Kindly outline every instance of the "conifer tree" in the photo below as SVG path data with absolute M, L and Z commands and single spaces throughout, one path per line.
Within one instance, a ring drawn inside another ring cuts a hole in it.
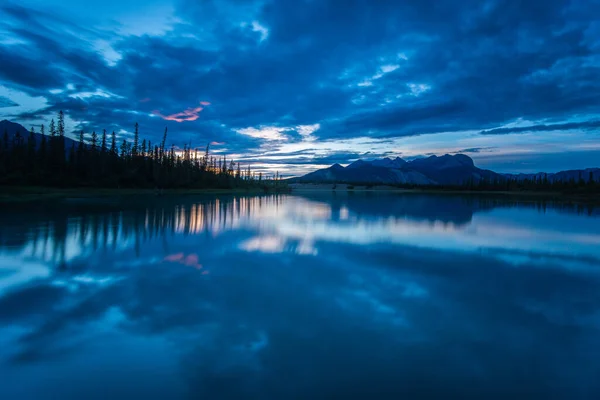
M 39 161 L 42 166 L 42 168 L 45 164 L 47 156 L 47 141 L 45 133 L 45 127 L 43 123 L 40 128 L 41 139 L 39 151 Z
M 120 157 L 124 159 L 127 157 L 127 152 L 128 144 L 126 140 L 124 139 L 121 145 L 120 150 Z
M 101 144 L 101 151 L 104 155 L 106 153 L 107 149 L 107 138 L 106 129 L 103 129 Z
M 35 132 L 33 127 L 31 127 L 31 128 L 28 140 L 28 156 L 27 154 L 28 160 L 29 168 L 32 172 L 35 169 L 36 165 L 36 145 Z
M 165 158 L 165 150 L 167 135 L 167 127 L 165 127 L 165 129 L 162 141 L 160 147 L 160 154 L 161 160 Z
M 65 137 L 64 139 L 65 131 L 65 127 L 64 114 L 62 110 L 58 113 L 58 144 L 57 157 L 59 162 L 64 161 L 65 149 Z
M 97 151 L 98 143 L 98 136 L 94 130 L 91 136 L 91 149 L 92 153 L 95 153 Z
M 116 135 L 114 131 L 113 131 L 111 135 L 111 141 L 110 152 L 113 156 L 117 156 L 117 152 Z
M 56 160 L 56 155 L 58 151 L 58 145 L 57 141 L 58 141 L 56 128 L 55 124 L 54 119 L 51 119 L 51 121 L 49 125 L 50 136 L 49 143 L 49 159 L 51 164 L 55 164 Z
M 209 156 L 209 145 L 211 144 L 207 144 L 206 147 L 205 154 L 202 163 L 202 168 L 205 172 L 208 168 Z
M 134 157 L 138 155 L 139 149 L 139 126 L 137 122 L 135 124 L 134 131 L 134 135 L 132 151 L 132 156 Z

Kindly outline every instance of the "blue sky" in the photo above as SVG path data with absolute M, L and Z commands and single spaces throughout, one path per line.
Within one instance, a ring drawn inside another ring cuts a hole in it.
M 212 149 L 260 169 L 298 175 L 337 162 L 345 164 L 359 158 L 398 156 L 408 158 L 424 155 L 463 152 L 473 157 L 478 166 L 504 172 L 534 172 L 600 166 L 600 4 L 596 1 L 436 0 L 393 1 L 307 0 L 174 0 L 168 1 L 142 0 L 26 0 L 1 3 L 0 15 L 0 116 L 32 127 L 48 121 L 60 108 L 66 112 L 68 131 L 114 130 L 122 138 L 130 138 L 134 123 L 139 121 L 141 134 L 156 143 L 167 126 L 171 141 L 182 148 L 185 142 L 200 147 L 213 142 Z

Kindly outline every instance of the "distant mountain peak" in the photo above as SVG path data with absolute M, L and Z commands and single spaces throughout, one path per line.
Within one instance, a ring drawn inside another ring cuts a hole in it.
M 359 167 L 370 164 L 366 161 L 360 159 L 358 160 L 353 162 L 346 167 L 347 168 L 355 168 Z
M 434 168 L 440 169 L 445 168 L 454 168 L 462 166 L 470 167 L 471 168 L 475 168 L 474 162 L 469 156 L 462 154 L 456 154 L 454 155 L 446 154 L 442 156 L 432 155 L 426 158 L 418 158 L 413 160 L 408 164 L 415 166 L 428 166 Z
M 6 119 L 2 119 L 4 120 L 0 121 L 0 126 L 5 127 L 12 127 L 26 129 L 22 125 L 11 121 Z
M 396 159 L 391 159 L 389 156 L 384 158 L 380 159 L 369 160 L 371 161 L 358 160 L 351 164 L 352 168 L 365 165 L 370 165 L 376 167 L 392 168 L 394 169 L 401 168 L 407 162 L 399 157 L 394 158 Z

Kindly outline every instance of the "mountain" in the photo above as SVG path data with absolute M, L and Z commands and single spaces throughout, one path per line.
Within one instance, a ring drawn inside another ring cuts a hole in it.
M 356 183 L 399 184 L 438 185 L 455 185 L 464 184 L 471 181 L 478 182 L 484 179 L 490 181 L 502 179 L 501 175 L 491 171 L 477 168 L 470 157 L 462 154 L 455 155 L 433 156 L 426 158 L 418 159 L 408 162 L 398 157 L 394 159 L 387 158 L 369 161 L 363 160 L 357 160 L 346 167 L 336 164 L 331 167 L 319 170 L 297 178 L 293 178 L 290 182 L 323 182 Z
M 407 162 L 399 157 L 398 157 L 393 160 L 389 158 L 385 158 L 380 160 L 374 160 L 370 163 L 375 166 L 379 166 L 389 168 L 400 168 L 406 164 L 407 164 Z
M 416 170 L 431 179 L 435 184 L 444 185 L 456 185 L 465 184 L 471 181 L 478 182 L 482 180 L 491 181 L 502 179 L 502 176 L 492 171 L 481 169 L 475 166 L 473 160 L 467 156 L 460 153 L 455 155 L 446 155 L 439 157 L 434 155 L 427 158 L 416 159 L 407 164 L 408 168 Z
M 299 178 L 292 178 L 291 182 L 351 182 L 355 183 L 359 182 L 385 184 L 410 184 L 412 183 L 425 185 L 430 184 L 435 184 L 430 179 L 417 171 L 383 167 L 374 165 L 369 162 L 358 160 L 362 162 L 356 162 L 349 165 L 345 168 L 339 164 L 307 174 Z
M 7 120 L 2 120 L 0 123 L 0 139 L 3 138 L 5 131 L 8 135 L 9 139 L 9 146 L 12 145 L 12 139 L 18 132 L 23 138 L 26 144 L 29 136 L 29 130 L 17 123 L 12 122 Z M 65 136 L 65 151 L 69 151 L 72 145 L 78 146 L 78 142 L 70 138 Z M 36 132 L 35 135 L 36 142 L 36 146 L 40 146 L 42 135 Z M 50 139 L 49 138 L 49 134 L 46 134 L 46 140 Z

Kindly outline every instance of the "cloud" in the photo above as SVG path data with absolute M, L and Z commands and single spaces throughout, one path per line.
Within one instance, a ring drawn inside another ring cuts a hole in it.
M 249 0 L 196 1 L 183 0 L 174 4 L 160 21 L 149 18 L 143 32 L 132 32 L 81 18 L 67 18 L 54 11 L 37 10 L 10 2 L 0 6 L 4 34 L 0 46 L 0 79 L 6 87 L 45 101 L 45 106 L 9 114 L 9 108 L 2 108 L 3 117 L 47 119 L 61 107 L 77 123 L 76 129 L 131 130 L 135 121 L 145 128 L 143 134 L 154 142 L 160 140 L 166 124 L 173 140 L 199 143 L 226 142 L 228 151 L 239 153 L 278 152 L 282 144 L 301 143 L 307 148 L 320 141 L 346 141 L 370 136 L 377 140 L 434 134 L 449 147 L 457 132 L 480 132 L 487 136 L 527 131 L 523 127 L 511 128 L 505 126 L 518 119 L 554 122 L 529 132 L 540 134 L 570 124 L 575 115 L 581 122 L 581 135 L 590 135 L 600 101 L 600 82 L 597 78 L 600 61 L 600 46 L 594 34 L 597 29 L 591 4 L 580 2 L 569 4 L 561 0 L 520 2 L 467 0 L 459 5 L 452 1 L 362 2 L 342 9 L 337 1 L 306 2 Z M 198 103 L 198 91 L 215 106 L 198 117 L 208 104 Z M 501 147 L 499 138 L 489 146 Z
M 269 30 L 258 22 L 259 21 L 253 21 L 252 23 L 252 27 L 253 31 L 260 33 L 260 40 L 261 42 L 267 39 L 269 34 Z
M 0 108 L 11 107 L 19 106 L 19 104 L 6 97 L 2 96 L 0 96 Z
M 101 89 L 96 89 L 98 90 L 92 91 L 77 92 L 69 94 L 68 96 L 74 98 L 85 99 L 96 96 L 106 98 L 115 97 L 117 96 L 113 94 Z
M 268 156 L 262 155 L 246 158 L 240 160 L 245 162 L 250 161 L 254 163 L 265 164 L 293 166 L 298 166 L 314 164 L 319 165 L 331 165 L 336 163 L 343 164 L 348 164 L 360 158 L 376 158 L 382 156 L 387 156 L 388 154 L 363 153 L 339 151 L 340 152 L 332 151 L 328 152 L 321 152 L 317 153 L 311 152 L 280 154 Z
M 480 133 L 486 135 L 496 135 L 516 133 L 538 132 L 551 131 L 564 131 L 578 129 L 594 129 L 600 127 L 600 120 L 589 120 L 591 121 L 572 122 L 556 124 L 541 124 L 535 125 L 500 128 L 496 128 L 494 129 L 481 131 Z
M 153 111 L 153 114 L 162 118 L 165 120 L 180 122 L 190 121 L 194 121 L 199 118 L 199 114 L 206 106 L 211 104 L 205 101 L 201 101 L 201 106 L 193 108 L 189 108 L 182 112 L 169 115 L 162 115 L 158 110 Z
M 287 128 L 283 127 L 267 126 L 264 127 L 254 128 L 255 127 L 250 127 L 238 129 L 237 132 L 243 135 L 246 135 L 254 138 L 263 139 L 271 141 L 277 141 L 285 139 L 284 131 L 285 132 L 289 129 Z
M 300 125 L 295 128 L 296 132 L 301 136 L 303 141 L 312 141 L 316 139 L 312 134 L 320 129 L 320 125 L 318 122 L 317 124 L 307 125 Z
M 455 152 L 452 153 L 456 154 L 471 153 L 476 153 L 487 152 L 491 151 L 496 148 L 494 147 L 477 147 L 473 148 L 467 148 L 459 150 Z

